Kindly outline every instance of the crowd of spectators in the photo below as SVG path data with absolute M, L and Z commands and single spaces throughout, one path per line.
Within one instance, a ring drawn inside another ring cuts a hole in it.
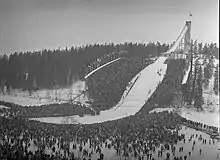
M 16 118 L 12 119 L 8 119 L 1 117 L 0 147 L 1 149 L 0 153 L 1 159 L 17 159 L 15 160 L 24 159 L 50 159 L 95 159 L 93 158 L 103 159 L 105 155 L 106 150 L 110 150 L 114 152 L 116 157 L 125 159 L 129 157 L 135 159 L 147 159 L 152 160 L 165 154 L 167 150 L 172 150 L 172 154 L 173 160 L 178 159 L 180 160 L 180 157 L 176 156 L 175 148 L 177 148 L 179 141 L 185 141 L 185 134 L 179 134 L 183 120 L 180 116 L 175 113 L 162 112 L 158 113 L 154 112 L 143 117 L 141 116 L 133 116 L 123 119 L 99 124 L 85 125 L 61 125 L 41 123 L 36 121 L 26 121 L 23 119 Z M 168 154 L 165 156 L 169 157 L 172 156 Z M 213 139 L 211 143 L 216 143 Z M 35 150 L 31 149 L 35 145 Z
M 71 104 L 67 103 L 59 104 L 50 104 L 38 106 L 21 106 L 13 103 L 0 101 L 0 105 L 2 105 L 6 106 L 10 108 L 10 112 L 7 112 L 14 115 L 15 115 L 19 117 L 26 118 L 48 117 L 65 116 L 78 115 L 89 114 L 93 115 L 94 113 L 94 111 L 88 107 L 82 104 Z
M 108 66 L 104 69 L 98 71 L 94 74 L 89 77 L 86 83 L 88 87 L 88 94 L 90 99 L 93 99 L 92 108 L 98 112 L 112 108 L 114 106 L 120 101 L 121 97 L 126 89 L 127 86 L 132 79 L 134 77 L 145 67 L 146 67 L 154 61 L 149 59 L 143 58 L 138 58 L 134 57 L 136 58 L 126 59 L 122 59 L 118 61 L 114 62 L 114 65 Z
M 190 120 L 188 120 L 184 118 L 183 117 L 182 122 L 183 124 L 189 127 L 199 130 L 201 130 L 207 133 L 208 134 L 209 134 L 213 137 L 215 137 L 216 136 L 218 132 L 218 128 L 214 126 L 207 125 L 199 122 L 195 122 Z
M 17 116 L 13 116 L 9 118 L 4 117 L 0 117 L 0 159 L 14 159 L 18 160 L 27 159 L 37 160 L 70 159 L 74 160 L 79 159 L 87 160 L 96 159 L 103 160 L 105 157 L 106 150 L 114 152 L 116 157 L 123 159 L 154 160 L 157 158 L 165 155 L 165 158 L 175 160 L 186 160 L 192 153 L 183 154 L 184 146 L 178 146 L 178 142 L 181 141 L 186 142 L 185 135 L 179 133 L 179 132 L 183 125 L 189 124 L 196 127 L 200 123 L 194 123 L 183 118 L 176 113 L 162 112 L 157 114 L 156 112 L 149 114 L 149 111 L 154 108 L 160 107 L 165 107 L 172 102 L 172 98 L 168 101 L 164 102 L 167 96 L 174 96 L 172 91 L 176 91 L 180 87 L 182 74 L 181 71 L 182 67 L 181 62 L 170 60 L 168 64 L 167 72 L 164 79 L 155 91 L 150 99 L 146 103 L 139 112 L 135 115 L 112 121 L 100 123 L 83 125 L 81 124 L 76 125 L 66 124 L 53 124 L 43 123 L 36 121 L 28 120 Z M 196 137 L 206 143 L 206 139 L 203 139 L 202 136 L 192 135 L 190 142 Z M 210 145 L 216 143 L 213 139 L 210 144 Z M 181 155 L 177 154 L 177 146 Z M 198 154 L 202 154 L 202 150 L 200 149 Z M 193 142 L 193 146 L 198 142 Z M 192 152 L 196 152 L 193 147 Z M 166 151 L 172 151 L 169 153 Z
M 89 115 L 99 114 L 100 111 L 109 109 L 117 104 L 120 100 L 122 95 L 131 79 L 139 72 L 145 67 L 153 62 L 153 60 L 148 59 L 141 57 L 143 58 L 122 59 L 114 63 L 114 65 L 108 66 L 88 78 L 86 82 L 88 86 L 88 93 L 89 99 L 94 99 L 90 107 L 80 103 L 74 104 L 62 103 L 64 104 L 49 104 L 38 106 L 22 106 L 8 102 L 0 101 L 0 104 L 6 106 L 10 108 L 10 113 L 17 116 L 25 118 L 49 117 L 78 115 L 82 116 L 85 114 L 91 114 Z
M 86 65 L 84 73 L 85 76 L 89 74 L 89 73 L 103 65 L 104 65 L 110 62 L 119 58 L 123 58 L 127 57 L 128 52 L 124 50 L 122 50 L 118 52 L 114 52 L 107 54 L 105 54 L 104 56 L 97 58 L 94 62 L 90 63 L 87 67 Z

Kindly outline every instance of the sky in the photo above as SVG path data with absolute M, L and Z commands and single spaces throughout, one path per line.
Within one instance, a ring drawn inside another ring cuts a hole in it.
M 52 49 L 68 47 L 80 45 L 99 43 L 106 43 L 141 42 L 146 43 L 150 41 L 152 42 L 171 43 L 175 40 L 189 18 L 192 22 L 192 32 L 191 30 L 192 39 L 205 43 L 211 43 L 209 42 L 219 43 L 219 31 L 218 0 L 0 0 L 0 53 L 8 53 L 46 49 Z M 193 16 L 189 17 L 190 12 Z

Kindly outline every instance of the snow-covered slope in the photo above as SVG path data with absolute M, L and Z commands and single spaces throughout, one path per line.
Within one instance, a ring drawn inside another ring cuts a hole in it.
M 19 90 L 12 91 L 12 92 L 10 95 L 6 94 L 0 94 L 0 101 L 10 102 L 13 103 L 23 106 L 38 106 L 48 104 L 53 104 L 55 103 L 60 104 L 68 102 L 70 98 L 70 96 L 75 97 L 82 92 L 85 88 L 85 82 L 81 81 L 78 81 L 74 83 L 73 84 L 70 88 L 55 89 L 47 90 L 46 89 L 37 91 L 32 93 L 30 96 L 28 92 L 27 92 Z M 81 96 L 79 100 L 83 102 L 82 103 L 89 100 L 88 99 L 86 96 Z M 56 98 L 57 96 L 57 100 Z
M 181 115 L 187 119 L 194 121 L 199 122 L 212 126 L 219 127 L 220 122 L 219 115 L 220 117 L 219 110 L 219 95 L 215 95 L 213 92 L 214 80 L 214 73 L 212 77 L 210 80 L 208 88 L 204 88 L 203 86 L 203 94 L 204 102 L 203 107 L 204 111 L 198 111 L 195 109 L 194 108 L 182 107 L 180 111 Z M 204 67 L 204 65 L 202 65 L 204 58 L 199 57 L 198 61 L 202 66 L 203 69 Z M 214 61 L 214 65 L 216 66 L 219 62 L 216 58 Z M 216 71 L 213 68 L 214 72 Z M 207 60 L 208 62 L 208 59 Z M 194 69 L 194 66 L 193 67 Z
M 164 64 L 166 57 L 160 57 L 152 64 L 148 66 L 139 73 L 139 77 L 134 85 L 126 97 L 124 98 L 123 103 L 122 102 L 117 108 L 113 108 L 109 110 L 100 112 L 100 115 L 93 116 L 87 115 L 83 117 L 75 116 L 63 117 L 59 117 L 31 118 L 34 120 L 38 120 L 43 122 L 54 123 L 80 123 L 85 124 L 100 123 L 106 121 L 113 120 L 121 118 L 128 116 L 133 115 L 138 112 L 152 94 L 156 88 L 158 84 L 162 81 L 166 72 L 167 66 L 168 65 Z
M 196 109 L 192 108 L 181 108 L 180 113 L 181 116 L 189 120 L 196 121 L 194 122 L 199 122 L 204 124 L 212 126 L 219 127 L 219 112 L 207 112 L 209 111 L 198 112 Z

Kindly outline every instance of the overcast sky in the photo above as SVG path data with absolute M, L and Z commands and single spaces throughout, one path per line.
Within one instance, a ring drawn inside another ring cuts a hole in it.
M 112 42 L 117 43 L 128 41 L 137 42 L 142 42 L 157 41 L 170 43 L 174 41 L 184 26 L 187 19 L 189 19 L 189 13 L 192 13 L 192 38 L 204 42 L 218 42 L 219 29 L 218 18 L 218 0 L 0 0 L 0 53 L 9 53 L 17 51 L 38 50 L 44 48 L 55 48 L 69 46 L 74 46 L 84 44 Z

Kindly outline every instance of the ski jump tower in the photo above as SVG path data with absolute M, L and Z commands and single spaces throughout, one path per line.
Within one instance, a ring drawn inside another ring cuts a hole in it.
M 188 55 L 188 62 L 191 62 L 192 56 L 192 52 L 190 51 L 191 47 L 191 21 L 186 21 L 186 24 L 187 30 L 185 34 L 184 43 L 184 54 Z
M 188 56 L 188 62 L 191 62 L 192 54 L 190 50 L 191 48 L 191 21 L 186 21 L 186 23 L 183 29 L 182 30 L 174 43 L 167 52 L 163 53 L 163 56 L 170 57 L 168 58 L 175 59 L 186 59 Z

